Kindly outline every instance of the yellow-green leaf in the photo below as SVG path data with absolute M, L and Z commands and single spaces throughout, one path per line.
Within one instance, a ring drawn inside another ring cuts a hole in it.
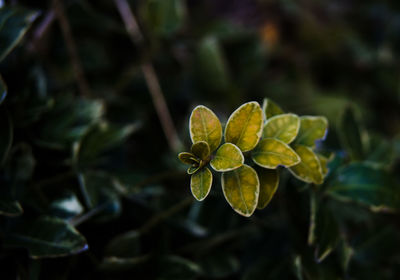
M 195 173 L 202 167 L 198 164 L 194 164 L 187 169 L 187 173 L 190 175 Z
M 268 98 L 264 98 L 262 108 L 264 114 L 267 120 L 273 116 L 283 114 L 284 112 L 278 105 L 269 99 Z
M 301 122 L 300 129 L 295 143 L 299 144 L 311 147 L 315 147 L 315 141 L 324 138 L 327 132 L 328 126 L 328 122 L 325 117 L 317 116 L 303 116 L 300 118 Z
M 320 162 L 322 173 L 324 177 L 328 172 L 328 168 L 327 165 L 329 160 L 328 158 L 320 154 L 316 154 Z
M 205 198 L 209 193 L 211 188 L 212 182 L 212 174 L 210 170 L 206 167 L 205 167 L 198 172 L 192 175 L 191 178 L 191 191 L 194 197 L 199 201 L 201 201 L 205 199 Z
M 210 164 L 213 169 L 220 172 L 224 172 L 233 170 L 243 165 L 244 161 L 244 157 L 242 153 L 239 148 L 235 145 L 231 143 L 225 143 L 218 149 L 214 157 L 211 161 Z
M 262 139 L 254 151 L 252 151 L 252 158 L 255 163 L 260 166 L 266 168 L 275 169 L 280 165 L 288 167 L 298 164 L 300 161 L 300 157 L 296 153 L 290 146 L 283 142 L 279 140 L 271 138 Z
M 203 141 L 199 141 L 199 142 L 194 143 L 191 148 L 192 153 L 199 158 L 203 160 L 207 160 L 210 155 L 210 148 L 207 142 Z
M 263 133 L 263 138 L 274 138 L 282 141 L 289 144 L 295 139 L 299 131 L 300 127 L 300 119 L 297 115 L 293 114 L 282 114 L 280 115 L 274 116 L 267 120 L 264 126 Z
M 192 112 L 189 123 L 190 136 L 193 143 L 203 141 L 207 142 L 210 148 L 210 152 L 216 150 L 220 143 L 222 138 L 222 127 L 220 122 L 217 116 L 211 110 L 204 106 L 200 105 L 195 108 Z
M 274 195 L 278 187 L 279 183 L 279 175 L 277 170 L 261 168 L 260 167 L 257 171 L 260 183 L 260 190 L 258 203 L 257 207 L 258 209 L 262 209 L 266 207 L 269 203 Z
M 234 210 L 241 215 L 248 217 L 252 215 L 255 210 L 257 206 L 259 194 L 259 180 L 257 174 L 254 169 L 249 166 L 245 164 L 239 168 L 232 171 L 226 172 L 222 174 L 222 187 L 225 198 Z
M 180 159 L 182 163 L 190 165 L 197 164 L 195 163 L 199 164 L 199 160 L 191 153 L 185 152 L 183 152 L 178 154 L 178 158 Z
M 263 114 L 261 108 L 257 102 L 249 102 L 244 104 L 232 113 L 228 120 L 225 130 L 225 141 L 229 142 L 234 144 L 240 148 L 242 152 L 250 151 L 256 146 L 260 139 L 262 133 L 263 119 Z
M 294 150 L 300 157 L 302 161 L 298 164 L 289 168 L 290 172 L 297 178 L 305 182 L 319 184 L 323 184 L 323 177 L 321 164 L 316 154 L 309 147 L 301 145 L 295 145 Z

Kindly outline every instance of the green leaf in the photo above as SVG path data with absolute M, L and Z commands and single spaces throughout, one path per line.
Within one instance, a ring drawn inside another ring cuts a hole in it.
M 5 111 L 1 110 L 0 111 L 0 130 L 1 134 L 0 141 L 0 166 L 4 165 L 7 159 L 12 146 L 14 131 L 13 127 L 12 122 L 9 116 Z
M 260 183 L 256 171 L 248 165 L 245 164 L 239 168 L 232 171 L 226 172 L 222 174 L 222 187 L 225 198 L 234 210 L 241 215 L 247 217 L 251 216 L 254 212 L 257 206 L 259 195 L 260 187 Z
M 288 169 L 298 179 L 308 183 L 323 184 L 323 173 L 320 161 L 317 156 L 312 150 L 311 148 L 301 145 L 295 145 L 293 150 L 297 153 L 301 160 L 298 164 L 293 166 Z
M 266 121 L 263 131 L 263 138 L 274 138 L 280 140 L 285 143 L 290 144 L 296 137 L 299 131 L 300 127 L 300 119 L 297 115 L 293 114 L 283 114 L 272 117 Z
M 11 217 L 20 216 L 23 212 L 23 210 L 19 202 L 14 200 L 9 200 L 4 198 L 0 198 L 0 215 L 8 216 Z
M 25 9 L 19 7 L 17 8 L 5 6 L 0 9 L 0 62 L 16 47 L 23 37 L 33 22 L 39 14 L 39 12 Z
M 329 159 L 326 157 L 320 154 L 316 154 L 321 166 L 322 175 L 324 178 L 327 174 L 329 170 L 328 169 L 328 165 Z
M 298 164 L 300 162 L 300 158 L 292 148 L 283 142 L 279 140 L 270 138 L 262 139 L 253 152 L 252 150 L 252 158 L 255 163 L 260 166 L 266 168 L 275 169 L 280 165 L 288 167 Z
M 261 108 L 257 102 L 248 102 L 241 106 L 231 114 L 226 125 L 225 132 L 225 141 L 232 143 L 239 147 L 243 153 L 244 152 L 249 151 L 255 148 L 260 139 L 262 132 L 263 120 L 263 116 Z
M 201 167 L 199 164 L 194 164 L 187 169 L 187 174 L 191 175 L 192 174 L 196 173 Z
M 7 86 L 3 79 L 2 78 L 1 74 L 0 77 L 0 106 L 6 97 L 7 95 Z
M 178 154 L 178 158 L 180 159 L 182 163 L 190 165 L 197 164 L 197 165 L 199 164 L 199 160 L 191 153 L 186 152 L 182 152 Z
M 243 165 L 244 161 L 244 157 L 242 153 L 239 148 L 235 145 L 230 143 L 225 143 L 218 149 L 214 157 L 211 161 L 210 164 L 213 169 L 220 172 L 224 172 L 233 170 Z
M 299 132 L 295 143 L 311 147 L 315 147 L 315 141 L 318 140 L 323 139 L 326 135 L 328 127 L 328 122 L 325 117 L 317 116 L 304 116 L 300 117 L 301 123 Z
M 116 236 L 109 242 L 105 248 L 105 255 L 114 257 L 123 258 L 129 258 L 137 256 L 140 252 L 140 239 L 141 235 L 139 231 L 134 230 Z
M 200 170 L 200 171 L 196 173 L 191 176 L 191 191 L 194 197 L 199 201 L 200 201 L 204 200 L 209 193 L 212 185 L 212 181 L 213 179 L 211 171 L 206 167 L 205 167 Z
M 361 138 L 360 126 L 356 118 L 354 111 L 351 107 L 346 107 L 341 116 L 339 126 L 338 133 L 340 141 L 342 145 L 347 151 L 350 155 L 353 160 L 362 160 L 364 157 L 364 149 L 363 144 Z
M 284 114 L 284 111 L 275 103 L 269 99 L 268 98 L 264 98 L 262 108 L 266 120 L 267 120 L 272 117 L 277 115 Z
M 199 141 L 199 142 L 194 143 L 191 148 L 192 153 L 196 156 L 202 160 L 206 160 L 209 158 L 210 154 L 210 148 L 207 142 L 203 141 Z
M 397 189 L 397 185 L 392 178 L 392 176 L 383 169 L 374 168 L 366 164 L 360 163 L 353 163 L 339 169 L 336 173 L 336 177 L 332 179 L 329 184 L 327 190 L 329 194 L 338 199 L 344 201 L 355 201 L 367 206 L 374 211 L 391 211 L 399 208 L 400 202 L 399 193 Z
M 88 249 L 88 246 L 85 239 L 75 228 L 65 221 L 61 219 L 52 217 L 41 217 L 31 222 L 27 220 L 22 222 L 7 232 L 5 239 L 6 246 L 19 247 L 23 247 L 27 249 L 31 257 L 36 259 L 41 258 L 58 257 L 76 254 Z
M 204 106 L 200 105 L 195 108 L 192 112 L 189 123 L 190 136 L 193 143 L 201 141 L 207 142 L 210 148 L 210 152 L 216 150 L 220 143 L 222 138 L 222 127 L 220 122 L 218 118 L 211 110 Z
M 257 171 L 260 183 L 260 189 L 258 202 L 257 207 L 258 209 L 262 209 L 266 207 L 269 203 L 275 194 L 279 184 L 279 175 L 277 170 L 274 170 L 262 168 L 258 168 Z

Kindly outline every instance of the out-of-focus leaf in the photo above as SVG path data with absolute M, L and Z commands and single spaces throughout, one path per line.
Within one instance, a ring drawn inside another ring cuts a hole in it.
M 324 177 L 328 174 L 329 168 L 328 170 L 328 165 L 329 159 L 326 157 L 320 154 L 316 154 L 321 166 L 322 176 Z
M 120 235 L 115 236 L 107 245 L 105 249 L 105 255 L 114 257 L 123 258 L 128 258 L 135 257 L 139 254 L 140 250 L 140 233 L 137 231 L 130 231 Z
M 274 138 L 280 140 L 286 144 L 290 144 L 296 137 L 299 131 L 300 127 L 300 120 L 298 116 L 294 114 L 282 114 L 269 118 L 266 122 L 264 126 L 263 133 L 263 138 Z
M 364 157 L 364 149 L 363 144 L 361 138 L 360 126 L 355 116 L 353 109 L 351 107 L 347 107 L 342 114 L 340 124 L 338 131 L 342 145 L 346 148 L 347 151 L 353 160 L 362 160 Z
M 157 34 L 163 36 L 169 36 L 176 32 L 183 27 L 184 22 L 185 18 L 185 10 L 184 1 L 180 0 L 150 0 L 145 2 L 144 1 L 143 14 L 144 20 L 147 25 L 153 32 L 153 34 Z
M 151 255 L 146 255 L 142 256 L 129 258 L 107 257 L 105 258 L 99 266 L 99 270 L 101 271 L 108 272 L 113 272 L 130 271 L 134 269 L 142 268 L 143 266 L 149 262 L 150 256 Z
M 262 168 L 257 168 L 256 170 L 259 178 L 260 184 L 260 189 L 259 198 L 257 206 L 258 209 L 262 209 L 266 207 L 274 196 L 279 184 L 279 175 L 277 170 L 274 170 Z
M 300 162 L 300 157 L 290 146 L 279 140 L 271 138 L 266 138 L 261 140 L 257 146 L 252 152 L 252 158 L 255 163 L 260 166 L 265 168 L 274 169 L 281 165 L 287 167 L 294 166 Z
M 201 40 L 197 47 L 196 57 L 197 79 L 199 80 L 199 84 L 212 91 L 225 91 L 229 86 L 230 81 L 228 71 L 224 54 L 222 49 L 217 38 L 211 36 L 205 38 Z
M 395 161 L 396 157 L 395 147 L 393 141 L 387 140 L 382 137 L 372 134 L 374 135 L 369 135 L 369 141 L 368 149 L 366 155 L 365 161 L 369 164 L 378 168 L 384 168 L 388 169 L 392 166 Z
M 7 113 L 2 110 L 0 110 L 0 130 L 1 134 L 0 141 L 0 166 L 3 166 L 8 156 L 12 145 L 13 139 L 13 127 L 12 122 L 10 118 Z
M 259 191 L 260 185 L 256 170 L 245 164 L 239 168 L 232 171 L 226 172 L 222 174 L 222 187 L 225 198 L 234 210 L 241 215 L 248 217 L 252 215 L 255 210 L 257 206 L 259 195 Z
M 13 217 L 21 215 L 23 212 L 23 210 L 19 202 L 18 201 L 5 199 L 3 197 L 1 198 L 0 199 L 0 215 L 8 216 Z
M 182 163 L 190 165 L 197 164 L 197 165 L 199 164 L 199 160 L 191 153 L 185 152 L 181 152 L 183 153 L 179 153 L 178 157 L 181 161 Z
M 227 122 L 224 134 L 225 140 L 227 142 L 233 143 L 240 148 L 242 152 L 250 151 L 256 146 L 260 139 L 262 133 L 263 125 L 263 117 L 262 110 L 260 106 L 257 102 L 249 102 L 242 105 L 232 113 Z
M 25 182 L 31 179 L 35 169 L 36 161 L 33 154 L 32 147 L 26 144 L 20 144 L 14 147 L 10 155 L 10 159 L 7 165 L 5 170 L 8 177 L 11 181 L 16 182 Z
M 293 279 L 292 270 L 288 261 L 289 260 L 282 260 L 282 258 L 278 260 L 273 258 L 265 258 L 265 257 L 258 260 L 251 265 L 249 267 L 244 273 L 242 280 L 262 280 L 266 279 L 270 280 L 287 279 Z
M 205 276 L 209 278 L 225 278 L 230 276 L 239 270 L 240 266 L 239 261 L 235 257 L 230 254 L 222 253 L 217 253 L 212 255 L 208 255 L 201 260 L 201 266 Z
M 222 138 L 222 127 L 220 122 L 218 118 L 213 111 L 208 108 L 204 106 L 200 105 L 193 109 L 190 118 L 189 122 L 189 126 L 190 136 L 193 143 L 201 141 L 207 142 L 210 148 L 210 152 L 216 150 L 220 143 Z
M 293 264 L 294 273 L 297 279 L 298 280 L 303 280 L 303 270 L 301 256 L 298 255 L 294 257 Z
M 61 197 L 52 201 L 51 205 L 50 205 L 49 209 L 51 212 L 51 214 L 63 219 L 67 220 L 75 217 L 83 213 L 83 207 L 77 197 L 74 193 L 66 193 Z
M 24 8 L 18 7 L 17 8 L 13 7 L 7 6 L 0 8 L 0 60 L 1 62 L 16 46 L 21 40 L 33 22 L 39 14 L 39 12 L 30 10 Z
M 212 185 L 213 177 L 211 172 L 206 166 L 199 171 L 195 173 L 191 176 L 191 191 L 194 197 L 199 201 L 201 201 L 205 199 L 209 193 Z
M 3 79 L 2 78 L 1 74 L 0 77 L 0 106 L 6 97 L 7 95 L 7 86 Z
M 243 165 L 244 161 L 244 157 L 242 153 L 239 148 L 235 145 L 230 143 L 225 143 L 218 149 L 214 157 L 211 161 L 210 164 L 213 169 L 220 172 L 224 172 L 233 170 Z
M 88 246 L 84 237 L 72 226 L 65 221 L 54 217 L 48 217 L 44 216 L 32 221 L 25 221 L 16 226 L 8 231 L 5 238 L 7 246 L 26 248 L 32 258 L 45 258 L 65 256 L 73 254 L 76 254 L 88 249 Z
M 316 154 L 308 147 L 301 145 L 295 145 L 294 150 L 299 156 L 301 160 L 300 163 L 289 168 L 289 171 L 298 179 L 308 183 L 323 184 L 323 176 L 321 164 Z
M 345 201 L 355 201 L 364 204 L 374 211 L 388 211 L 398 209 L 400 204 L 398 184 L 392 179 L 391 175 L 384 170 L 372 167 L 370 165 L 361 163 L 353 163 L 339 169 L 336 175 L 329 184 L 327 190 L 333 197 Z
M 207 160 L 210 155 L 210 148 L 207 142 L 203 141 L 199 141 L 195 143 L 194 143 L 191 148 L 192 153 L 202 160 Z
M 348 270 L 349 265 L 352 258 L 354 254 L 354 252 L 353 248 L 348 245 L 345 241 L 341 241 L 339 247 L 339 251 L 340 263 L 343 271 L 346 273 Z
M 283 114 L 284 112 L 276 103 L 267 98 L 264 98 L 262 108 L 266 120 L 267 120 L 273 116 Z
M 315 147 L 315 141 L 325 138 L 328 128 L 328 122 L 325 117 L 317 116 L 300 116 L 301 123 L 299 132 L 297 137 L 295 143 L 311 147 Z
M 93 163 L 98 157 L 100 155 L 108 150 L 117 146 L 127 139 L 138 127 L 135 125 L 127 125 L 121 127 L 103 122 L 101 122 L 90 129 L 81 139 L 74 148 L 74 160 L 80 167 L 85 166 Z
M 169 280 L 185 280 L 196 279 L 202 272 L 201 267 L 197 264 L 193 262 L 183 258 L 174 255 L 170 255 L 165 257 L 161 259 L 159 264 L 159 268 L 157 269 L 158 275 L 156 279 Z

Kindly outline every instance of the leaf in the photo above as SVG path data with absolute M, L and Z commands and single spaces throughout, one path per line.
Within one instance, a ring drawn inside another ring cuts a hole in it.
M 190 136 L 193 143 L 203 141 L 207 142 L 210 148 L 210 153 L 217 149 L 221 141 L 222 137 L 222 127 L 220 122 L 218 118 L 211 110 L 204 106 L 200 105 L 195 108 L 192 112 L 189 123 Z
M 285 143 L 290 144 L 296 137 L 299 131 L 300 127 L 300 120 L 298 116 L 294 114 L 283 114 L 272 117 L 266 121 L 263 131 L 263 138 L 272 138 L 280 140 Z
M 72 226 L 64 220 L 57 218 L 44 216 L 46 217 L 41 217 L 31 222 L 27 220 L 20 223 L 14 228 L 7 232 L 5 240 L 5 245 L 15 247 L 23 247 L 27 249 L 31 257 L 35 259 L 40 258 L 45 258 L 65 256 L 79 253 L 88 249 L 88 246 L 84 237 Z
M 225 278 L 225 279 L 238 271 L 240 267 L 240 264 L 236 257 L 227 253 L 217 252 L 213 254 L 208 255 L 201 259 L 201 265 L 205 275 L 209 278 L 214 278 L 212 279 L 219 278 L 217 279 Z
M 192 153 L 202 160 L 206 160 L 209 158 L 210 154 L 210 148 L 207 142 L 203 141 L 199 141 L 199 142 L 194 143 L 191 148 Z
M 201 267 L 197 264 L 187 259 L 178 256 L 172 255 L 167 255 L 160 260 L 159 266 L 156 270 L 157 276 L 155 279 L 166 280 L 191 280 L 198 279 L 200 274 L 202 273 Z
M 180 159 L 182 163 L 190 165 L 197 164 L 197 165 L 199 164 L 199 160 L 191 153 L 186 152 L 182 152 L 178 154 L 178 158 Z
M 54 200 L 50 205 L 49 209 L 52 215 L 59 217 L 59 218 L 68 220 L 77 216 L 83 213 L 84 209 L 78 198 L 74 193 L 69 192 L 64 194 L 60 197 Z
M 321 164 L 316 154 L 308 147 L 301 145 L 295 145 L 293 150 L 297 153 L 301 160 L 298 164 L 293 166 L 288 169 L 298 179 L 308 183 L 323 184 L 323 176 Z
M 366 164 L 360 163 L 353 163 L 339 169 L 327 188 L 328 193 L 339 200 L 348 201 L 355 201 L 367 206 L 374 211 L 391 211 L 399 208 L 400 203 L 399 192 L 396 184 L 389 173 L 382 169 L 372 167 Z
M 140 251 L 140 239 L 141 235 L 139 231 L 132 230 L 122 234 L 116 236 L 109 242 L 105 248 L 105 255 L 114 257 L 123 258 L 129 258 L 134 257 L 138 255 Z
M 192 174 L 196 173 L 201 167 L 199 164 L 193 164 L 192 166 L 187 169 L 187 174 L 191 175 Z
M 328 169 L 328 165 L 329 159 L 326 157 L 320 154 L 316 154 L 321 166 L 321 169 L 323 177 L 325 177 L 327 174 L 329 170 Z
M 300 158 L 292 148 L 283 142 L 279 140 L 270 138 L 262 139 L 253 152 L 252 150 L 252 158 L 255 163 L 260 166 L 266 168 L 275 169 L 280 165 L 288 167 L 298 164 L 300 162 Z
M 6 97 L 7 95 L 7 86 L 3 79 L 2 78 L 1 74 L 0 77 L 0 106 Z
M 6 199 L 2 197 L 1 199 L 0 197 L 0 215 L 8 216 L 11 217 L 20 216 L 23 212 L 23 210 L 19 202 L 18 201 Z
M 264 98 L 262 108 L 264 114 L 266 119 L 267 120 L 272 117 L 277 115 L 284 114 L 284 111 L 275 103 L 269 99 L 268 98 Z
M 4 165 L 7 159 L 12 146 L 14 131 L 12 121 L 9 116 L 5 111 L 1 110 L 0 111 L 0 130 L 1 134 L 0 141 L 0 166 Z
M 251 216 L 254 212 L 257 206 L 259 195 L 260 187 L 260 183 L 256 171 L 248 165 L 245 164 L 239 168 L 232 171 L 226 172 L 222 174 L 222 187 L 225 198 L 234 210 L 241 215 L 247 217 Z
M 324 139 L 326 135 L 328 127 L 328 122 L 325 117 L 315 116 L 304 116 L 300 117 L 301 123 L 299 132 L 295 143 L 311 147 L 315 147 L 315 141 L 317 140 Z
M 279 175 L 277 170 L 266 169 L 264 168 L 258 168 L 257 171 L 260 183 L 260 189 L 258 202 L 257 207 L 259 209 L 264 209 L 269 203 L 275 194 L 279 184 Z
M 364 157 L 364 149 L 363 144 L 361 138 L 360 126 L 357 120 L 353 109 L 350 106 L 346 107 L 341 116 L 339 126 L 338 133 L 341 144 L 346 149 L 350 156 L 354 160 L 362 160 Z
M 21 40 L 33 22 L 39 14 L 39 12 L 25 9 L 19 7 L 17 8 L 5 6 L 0 9 L 0 62 L 12 51 Z
M 244 161 L 244 157 L 242 153 L 239 148 L 235 145 L 230 143 L 225 143 L 218 149 L 214 157 L 211 161 L 210 164 L 211 166 L 215 171 L 224 172 L 233 170 L 243 165 Z
M 209 193 L 212 185 L 212 180 L 213 180 L 211 171 L 206 167 L 205 167 L 200 170 L 200 171 L 196 173 L 191 176 L 191 191 L 194 197 L 199 201 L 200 201 L 204 200 Z
M 260 139 L 262 133 L 263 117 L 261 108 L 257 102 L 249 102 L 244 104 L 232 113 L 227 122 L 225 130 L 225 141 L 232 143 L 239 147 L 243 153 L 244 152 L 249 151 L 255 148 Z

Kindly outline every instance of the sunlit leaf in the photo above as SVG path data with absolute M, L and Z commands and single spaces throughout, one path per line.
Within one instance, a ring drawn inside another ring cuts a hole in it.
M 375 211 L 389 211 L 400 208 L 400 200 L 399 193 L 396 182 L 393 181 L 391 176 L 383 169 L 374 168 L 366 164 L 360 163 L 353 163 L 339 169 L 336 176 L 329 184 L 327 190 L 334 197 L 344 201 L 355 201 L 363 204 Z
M 203 141 L 199 141 L 195 143 L 194 143 L 191 148 L 192 153 L 202 160 L 206 160 L 209 158 L 210 154 L 210 148 L 207 142 Z
M 242 153 L 239 148 L 235 145 L 230 143 L 225 143 L 218 149 L 214 157 L 211 161 L 210 163 L 213 169 L 220 172 L 230 171 L 235 169 L 238 168 L 243 165 L 244 161 L 244 157 Z
M 21 40 L 33 22 L 39 14 L 39 12 L 30 10 L 24 9 L 20 7 L 16 8 L 7 6 L 0 8 L 0 61 L 2 61 L 16 46 Z
M 320 154 L 316 154 L 321 166 L 322 174 L 324 178 L 327 174 L 329 170 L 328 169 L 328 165 L 329 159 L 326 157 Z
M 297 280 L 303 280 L 303 273 L 302 260 L 300 255 L 296 255 L 293 260 L 293 264 L 294 272 L 297 278 Z
M 19 202 L 14 200 L 10 200 L 2 198 L 0 198 L 0 215 L 8 216 L 13 217 L 21 215 L 23 212 L 23 210 Z
M 262 108 L 264 114 L 267 120 L 273 116 L 277 115 L 284 114 L 284 111 L 274 102 L 267 98 L 264 98 Z
M 191 153 L 186 152 L 182 152 L 178 154 L 178 158 L 180 159 L 182 163 L 190 165 L 197 164 L 199 164 L 199 160 Z
M 274 169 L 281 165 L 282 166 L 289 167 L 297 164 L 300 162 L 300 158 L 292 148 L 283 142 L 279 140 L 271 138 L 265 138 L 260 141 L 256 148 L 252 152 L 252 158 L 255 163 L 260 166 L 266 168 Z
M 191 175 L 192 174 L 196 173 L 201 167 L 199 164 L 196 163 L 194 164 L 187 169 L 187 174 Z
M 262 168 L 258 168 L 257 171 L 260 183 L 260 189 L 258 202 L 257 207 L 258 209 L 262 209 L 266 207 L 269 203 L 275 194 L 279 184 L 279 175 L 277 170 L 274 170 Z
M 285 143 L 290 144 L 296 137 L 299 131 L 300 127 L 300 120 L 298 116 L 294 114 L 283 114 L 272 117 L 266 121 L 263 131 L 263 138 L 274 138 L 280 140 Z
M 290 172 L 297 178 L 305 182 L 309 183 L 322 184 L 323 182 L 323 174 L 321 165 L 320 161 L 315 153 L 308 147 L 301 145 L 295 145 L 294 150 L 299 156 L 301 160 L 298 164 L 293 166 L 289 168 Z
M 0 106 L 6 97 L 7 95 L 7 86 L 6 84 L 2 78 L 1 74 L 0 77 Z
M 315 147 L 315 141 L 322 139 L 326 136 L 328 128 L 328 122 L 325 117 L 317 116 L 304 116 L 300 117 L 300 121 L 301 119 L 300 129 L 297 137 L 295 143 L 311 147 Z
M 260 183 L 257 174 L 255 170 L 249 166 L 245 164 L 239 168 L 232 171 L 226 172 L 222 174 L 222 187 L 225 198 L 234 210 L 241 215 L 248 217 L 252 215 L 255 210 L 257 206 L 259 195 Z
M 206 167 L 205 167 L 200 170 L 191 176 L 191 191 L 194 197 L 199 201 L 200 201 L 204 200 L 209 193 L 211 188 L 213 179 L 211 171 Z
M 364 157 L 364 149 L 363 144 L 361 138 L 360 126 L 357 120 L 354 112 L 351 107 L 347 107 L 343 112 L 340 120 L 338 132 L 339 138 L 343 147 L 347 150 L 353 160 L 362 160 Z
M 263 117 L 262 110 L 257 102 L 249 102 L 244 104 L 234 111 L 229 118 L 225 130 L 225 141 L 229 142 L 234 144 L 240 148 L 242 152 L 250 151 L 256 146 L 260 139 L 262 133 Z
M 190 136 L 193 143 L 201 141 L 207 142 L 210 148 L 210 152 L 213 152 L 219 145 L 221 141 L 222 137 L 222 127 L 220 122 L 218 118 L 211 110 L 204 106 L 200 105 L 195 108 L 192 112 L 189 123 Z
M 45 216 L 32 221 L 24 221 L 8 231 L 6 237 L 6 245 L 9 246 L 26 248 L 32 258 L 44 258 L 65 256 L 73 254 L 76 254 L 88 249 L 88 246 L 84 237 L 72 226 L 64 220 L 57 218 Z

